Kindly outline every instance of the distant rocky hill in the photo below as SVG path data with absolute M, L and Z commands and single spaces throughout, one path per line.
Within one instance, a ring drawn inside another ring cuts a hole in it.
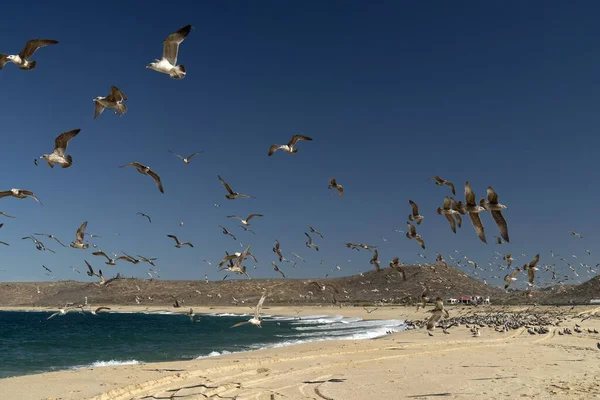
M 171 296 L 175 296 L 185 306 L 206 306 L 233 305 L 234 301 L 254 303 L 265 287 L 268 292 L 268 303 L 281 305 L 330 304 L 332 300 L 331 289 L 321 293 L 309 285 L 310 279 L 244 279 L 208 282 L 196 281 L 143 280 L 130 278 L 115 281 L 106 286 L 98 286 L 93 283 L 70 281 L 30 283 L 0 283 L 0 306 L 58 306 L 67 303 L 82 303 L 87 295 L 89 304 L 150 305 L 171 307 L 174 301 Z M 446 298 L 477 294 L 483 296 L 490 296 L 493 303 L 507 301 L 511 296 L 498 288 L 488 286 L 450 266 L 436 265 L 406 266 L 406 282 L 396 270 L 386 268 L 379 272 L 371 271 L 364 274 L 337 278 L 317 279 L 320 284 L 329 283 L 338 288 L 339 293 L 335 295 L 338 302 L 351 305 L 384 303 L 411 304 L 417 301 L 426 284 L 430 289 L 430 296 Z
M 541 290 L 537 293 L 539 300 L 537 301 L 541 304 L 589 304 L 590 300 L 595 299 L 600 299 L 600 275 L 578 285 L 557 285 Z

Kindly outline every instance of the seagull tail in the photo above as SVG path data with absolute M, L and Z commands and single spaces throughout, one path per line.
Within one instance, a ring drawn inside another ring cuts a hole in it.
M 65 156 L 66 161 L 67 159 L 68 164 L 66 164 L 62 167 L 64 168 L 68 168 L 67 167 L 71 166 L 71 165 L 73 162 L 72 156 L 70 155 L 66 155 L 68 156 Z
M 37 63 L 36 61 L 29 61 L 28 68 L 30 70 L 34 69 Z
M 121 115 L 127 112 L 127 106 L 125 104 L 121 103 L 120 103 L 116 105 L 115 108 Z

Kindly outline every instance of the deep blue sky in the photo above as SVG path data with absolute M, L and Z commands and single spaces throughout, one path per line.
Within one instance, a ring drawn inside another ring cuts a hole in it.
M 0 199 L 0 210 L 18 217 L 5 220 L 0 239 L 11 244 L 2 251 L 1 280 L 48 280 L 40 264 L 50 267 L 56 279 L 89 279 L 70 270 L 70 264 L 84 271 L 83 259 L 103 268 L 102 258 L 41 239 L 58 254 L 36 251 L 31 242 L 20 239 L 33 232 L 52 232 L 68 245 L 82 221 L 89 221 L 88 232 L 104 236 L 94 241 L 104 250 L 157 257 L 162 279 L 221 279 L 215 265 L 226 251 L 241 251 L 240 245 L 221 233 L 218 224 L 229 227 L 243 243 L 250 244 L 259 262 L 256 271 L 248 264 L 252 277 L 279 277 L 271 268 L 273 241 L 278 238 L 287 257 L 292 250 L 308 260 L 293 270 L 288 263 L 279 265 L 290 277 L 321 277 L 338 264 L 343 268 L 332 275 L 352 274 L 369 269 L 370 253 L 350 251 L 343 244 L 349 241 L 378 245 L 383 266 L 396 255 L 405 263 L 421 261 L 419 245 L 392 230 L 405 230 L 410 198 L 418 203 L 425 218 L 418 230 L 427 244 L 426 260 L 458 250 L 485 267 L 494 251 L 542 255 L 541 264 L 559 262 L 550 258 L 550 250 L 595 266 L 599 240 L 597 168 L 600 53 L 597 49 L 599 3 L 578 1 L 577 7 L 560 2 L 458 2 L 282 2 L 178 2 L 175 8 L 156 2 L 107 2 L 14 3 L 3 5 L 0 29 L 0 53 L 18 54 L 27 40 L 39 37 L 59 40 L 60 44 L 39 50 L 33 58 L 39 63 L 34 71 L 22 71 L 10 63 L 0 73 L 3 144 L 2 149 L 3 191 L 14 187 L 33 190 L 45 204 L 11 198 Z M 480 243 L 468 219 L 455 236 L 444 218 L 434 212 L 450 191 L 426 179 L 436 174 L 454 182 L 462 200 L 464 183 L 469 179 L 479 199 L 492 184 L 506 206 L 511 244 L 499 246 L 493 244 L 497 230 L 489 214 L 483 217 L 489 244 Z M 188 76 L 180 82 L 144 67 L 161 55 L 164 37 L 187 23 L 196 27 L 181 46 L 178 61 L 187 67 Z M 56 135 L 75 128 L 83 129 L 67 149 L 75 160 L 71 169 L 50 168 L 43 161 L 35 168 L 32 159 L 52 150 Z M 129 97 L 127 114 L 120 118 L 108 111 L 93 121 L 94 97 L 107 95 L 112 84 L 121 88 Z M 313 137 L 313 142 L 300 142 L 298 154 L 266 154 L 271 143 L 285 143 L 297 132 Z M 166 194 L 160 194 L 150 178 L 117 166 L 133 161 L 149 165 L 162 176 Z M 119 263 L 116 267 L 104 266 L 105 275 L 121 274 L 144 277 L 148 264 Z M 252 220 L 256 236 L 244 232 L 225 215 L 263 213 L 265 217 Z M 308 223 L 323 232 L 319 253 L 304 246 Z M 237 191 L 253 195 L 256 199 L 225 200 L 218 173 Z M 326 189 L 331 176 L 346 188 L 343 200 Z M 205 151 L 186 166 L 166 150 L 181 154 Z M 195 248 L 175 249 L 169 232 L 194 243 Z M 136 214 L 139 210 L 152 215 L 152 225 Z M 570 237 L 569 229 L 583 233 L 583 240 Z M 589 276 L 579 267 L 580 279 Z

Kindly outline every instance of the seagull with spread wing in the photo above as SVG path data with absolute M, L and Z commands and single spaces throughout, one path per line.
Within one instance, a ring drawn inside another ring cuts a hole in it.
M 480 200 L 480 205 L 486 210 L 490 210 L 493 218 L 499 230 L 501 235 L 505 242 L 509 243 L 509 238 L 507 224 L 506 220 L 502 214 L 502 210 L 506 209 L 506 206 L 498 202 L 498 195 L 490 185 L 487 190 L 487 200 L 483 199 Z
M 281 145 L 279 144 L 275 144 L 271 145 L 268 152 L 268 156 L 272 156 L 277 150 L 282 150 L 291 154 L 294 154 L 298 152 L 298 149 L 295 148 L 296 143 L 301 140 L 312 141 L 312 138 L 302 135 L 294 135 L 291 139 L 288 144 Z
M 61 246 L 66 247 L 67 247 L 66 245 L 61 242 L 58 238 L 51 234 L 43 233 L 34 233 L 34 235 L 41 236 L 45 236 L 49 238 L 53 239 L 61 245 Z
M 152 222 L 151 217 L 148 215 L 142 212 L 137 212 L 136 215 L 141 215 L 143 217 L 147 218 L 150 223 Z
M 435 180 L 435 182 L 434 183 L 439 186 L 441 186 L 445 185 L 449 187 L 450 187 L 451 191 L 452 191 L 453 195 L 456 195 L 455 188 L 453 184 L 453 183 L 443 179 L 438 176 L 434 176 L 430 178 L 427 179 L 430 180 Z
M 161 193 L 165 193 L 164 192 L 163 186 L 161 180 L 158 174 L 152 170 L 151 169 L 151 168 L 142 164 L 138 162 L 134 162 L 127 164 L 120 167 L 121 168 L 132 166 L 136 168 L 138 172 L 144 175 L 150 176 L 155 182 L 158 188 Z
M 201 152 L 196 152 L 192 154 L 187 157 L 184 157 L 170 150 L 168 150 L 169 152 L 182 160 L 185 164 L 189 164 L 190 163 L 192 158 L 193 158 L 199 154 L 203 153 Z
M 261 313 L 262 307 L 267 295 L 265 291 L 261 297 L 256 306 L 254 316 L 250 319 L 247 321 L 239 322 L 231 326 L 231 328 L 232 328 L 247 324 L 251 324 L 260 328 L 262 327 L 262 323 L 263 321 L 261 317 Z
M 86 221 L 81 224 L 81 225 L 76 232 L 76 239 L 70 245 L 70 247 L 80 249 L 87 249 L 90 245 L 86 243 L 83 243 L 84 237 L 84 233 L 87 226 L 87 221 Z
M 55 147 L 53 152 L 49 154 L 45 154 L 39 157 L 42 159 L 45 159 L 50 167 L 54 169 L 54 164 L 61 165 L 63 169 L 68 168 L 73 164 L 73 160 L 71 155 L 65 155 L 65 154 L 69 141 L 73 139 L 80 131 L 80 129 L 75 129 L 70 131 L 62 133 L 55 138 Z
M 180 242 L 177 236 L 169 234 L 167 236 L 171 238 L 175 241 L 175 247 L 178 248 L 182 248 L 182 246 L 186 245 L 190 247 L 195 247 L 189 242 Z
M 417 232 L 415 226 L 414 226 L 408 222 L 407 221 L 407 225 L 409 228 L 409 232 L 406 232 L 406 237 L 410 239 L 415 239 L 423 249 L 425 249 L 425 245 L 423 240 L 419 234 Z
M 108 96 L 105 97 L 99 96 L 93 99 L 94 104 L 95 102 L 94 119 L 95 119 L 102 114 L 105 108 L 113 109 L 115 114 L 122 116 L 127 110 L 127 106 L 122 102 L 127 100 L 127 96 L 119 88 L 115 86 L 111 86 L 111 91 Z
M 13 189 L 6 191 L 1 191 L 0 194 L 0 198 L 10 196 L 21 199 L 25 199 L 26 197 L 30 197 L 37 201 L 40 205 L 42 205 L 41 201 L 36 197 L 34 193 L 28 190 L 17 189 L 13 188 Z
M 227 216 L 227 218 L 234 218 L 240 220 L 242 224 L 246 226 L 250 225 L 249 221 L 253 218 L 256 217 L 263 217 L 263 215 L 261 214 L 251 214 L 245 219 L 235 215 Z
M 37 62 L 33 60 L 29 60 L 39 48 L 40 48 L 59 43 L 59 41 L 47 39 L 34 39 L 28 41 L 22 51 L 17 55 L 12 55 L 0 54 L 0 70 L 4 67 L 7 62 L 11 62 L 18 66 L 22 70 L 31 70 L 35 68 Z
M 239 197 L 244 198 L 252 198 L 252 196 L 247 195 L 238 193 L 233 191 L 227 182 L 225 181 L 218 175 L 218 178 L 221 183 L 227 191 L 229 193 L 224 196 L 228 199 L 233 200 Z
M 191 25 L 186 25 L 168 36 L 164 41 L 162 58 L 160 60 L 156 59 L 146 67 L 161 73 L 169 75 L 172 79 L 183 79 L 186 75 L 186 70 L 183 64 L 177 65 L 178 52 L 180 44 L 185 40 L 191 30 L 194 29 Z

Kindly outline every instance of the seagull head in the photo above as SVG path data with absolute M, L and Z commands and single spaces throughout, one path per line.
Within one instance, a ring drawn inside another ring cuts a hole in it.
M 6 57 L 8 61 L 14 61 L 16 58 L 16 56 L 14 55 L 9 55 Z

